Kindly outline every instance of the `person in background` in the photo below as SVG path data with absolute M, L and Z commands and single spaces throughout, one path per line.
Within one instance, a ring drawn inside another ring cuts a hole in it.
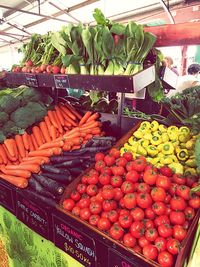
M 194 87 L 195 86 L 199 86 L 200 84 L 200 80 L 199 82 L 198 76 L 200 73 L 200 64 L 196 63 L 192 64 L 188 67 L 187 72 L 188 74 L 183 76 L 179 76 L 177 82 L 176 90 L 170 90 L 170 92 L 165 96 L 170 97 L 176 94 L 177 93 L 179 93 L 188 88 Z
M 170 69 L 175 73 L 178 75 L 179 75 L 179 74 L 176 67 L 173 66 L 173 59 L 171 57 L 167 56 L 164 58 L 164 63 L 163 61 L 164 65 L 164 66 L 168 67 Z

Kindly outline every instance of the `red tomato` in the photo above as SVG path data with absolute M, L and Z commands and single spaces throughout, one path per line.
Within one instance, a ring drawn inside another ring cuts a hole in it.
M 93 169 L 92 168 L 89 172 L 89 175 L 92 175 L 90 176 L 94 175 L 99 176 L 99 172 L 97 170 Z
M 154 243 L 157 248 L 159 252 L 161 252 L 165 250 L 166 250 L 167 246 L 167 242 L 165 238 L 161 237 L 157 237 L 155 241 L 154 242 Z
M 95 169 L 98 171 L 100 171 L 106 166 L 106 162 L 105 164 L 104 160 L 100 160 L 96 161 L 95 165 Z
M 141 248 L 145 247 L 145 246 L 150 244 L 150 241 L 147 240 L 145 236 L 143 236 L 138 239 L 138 243 Z
M 189 200 L 189 204 L 192 208 L 197 209 L 199 209 L 200 207 L 200 197 L 196 195 L 192 195 L 191 199 Z
M 144 245 L 142 252 L 145 257 L 149 259 L 155 260 L 156 259 L 158 255 L 158 251 L 156 247 L 154 245 L 150 244 L 145 246 Z
M 186 206 L 186 202 L 182 197 L 176 196 L 174 196 L 170 201 L 170 207 L 174 210 L 183 210 L 185 209 L 187 205 Z
M 166 206 L 163 202 L 159 201 L 157 202 L 155 202 L 152 206 L 152 208 L 155 214 L 159 216 L 162 215 L 164 215 L 166 212 Z
M 102 210 L 102 206 L 101 202 L 97 201 L 93 201 L 95 202 L 91 202 L 89 208 L 92 214 L 99 214 Z
M 81 197 L 80 193 L 76 190 L 73 190 L 70 195 L 70 198 L 74 200 L 74 201 L 78 201 Z
M 63 202 L 63 208 L 69 211 L 70 211 L 74 208 L 75 204 L 75 201 L 72 199 L 65 199 Z
M 87 194 L 90 196 L 95 196 L 98 192 L 98 187 L 96 185 L 90 184 L 92 185 L 88 185 L 86 189 Z
M 119 202 L 120 209 L 121 208 L 125 208 L 124 201 L 125 203 L 124 198 L 121 198 Z
M 183 225 L 185 221 L 185 214 L 183 212 L 179 211 L 171 211 L 170 216 L 170 218 L 171 224 L 176 225 L 176 224 Z
M 104 185 L 108 185 L 109 184 L 111 179 L 110 175 L 107 174 L 107 173 L 104 173 L 100 174 L 100 176 L 98 178 L 100 184 Z
M 124 199 L 124 206 L 128 209 L 133 209 L 136 205 L 136 198 L 134 193 L 129 193 L 125 194 L 125 195 L 123 199 Z
M 192 220 L 194 218 L 195 214 L 195 210 L 191 207 L 187 206 L 189 207 L 186 207 L 184 211 L 186 219 L 188 220 Z
M 144 212 L 141 208 L 137 207 L 136 207 L 132 209 L 130 213 L 134 221 L 140 221 L 144 219 Z
M 150 228 L 146 230 L 145 235 L 146 239 L 151 242 L 156 241 L 154 240 L 158 237 L 158 233 L 157 230 L 155 228 Z
M 121 188 L 122 192 L 126 194 L 127 193 L 131 193 L 135 191 L 135 187 L 134 183 L 129 181 L 126 181 L 122 183 Z
M 189 230 L 188 229 L 190 225 L 189 221 L 185 221 L 183 225 L 182 225 L 185 230 Z
M 186 182 L 187 186 L 192 187 L 192 186 L 196 181 L 197 183 L 198 177 L 193 175 L 194 176 L 191 175 L 186 177 Z
M 90 218 L 91 214 L 90 209 L 88 208 L 84 208 L 80 210 L 80 218 L 83 220 L 88 220 Z
M 81 179 L 81 183 L 84 184 L 88 184 L 87 180 L 89 176 L 88 172 L 87 174 L 83 175 Z
M 169 190 L 171 185 L 171 181 L 170 181 L 169 177 L 162 175 L 158 175 L 157 178 L 156 182 L 156 186 L 159 187 L 163 188 L 165 190 Z
M 167 249 L 171 254 L 175 255 L 179 253 L 180 247 L 180 242 L 178 240 L 171 238 L 167 241 Z
M 99 179 L 98 180 L 98 175 L 96 174 L 90 174 L 87 179 L 88 184 L 95 185 L 98 183 Z
M 110 177 L 112 175 L 112 171 L 110 167 L 106 166 L 107 167 L 102 168 L 100 172 L 101 174 L 105 174 L 104 173 L 109 175 Z
M 189 200 L 190 198 L 190 188 L 188 186 L 184 185 L 179 185 L 177 186 L 176 195 L 181 197 L 185 199 L 185 200 Z
M 80 183 L 76 186 L 78 187 L 76 188 L 79 193 L 82 194 L 86 193 L 86 191 L 87 185 L 85 184 Z
M 109 231 L 110 236 L 114 239 L 117 240 L 123 239 L 122 238 L 124 234 L 124 232 L 123 228 L 118 224 L 116 223 L 112 225 Z
M 169 189 L 169 193 L 172 195 L 170 196 L 174 196 L 176 194 L 177 186 L 179 186 L 175 183 L 171 183 L 171 187 Z
M 132 168 L 133 166 L 133 170 L 140 172 L 144 171 L 144 170 L 146 166 L 146 159 L 144 158 L 139 158 L 133 161 L 133 163 Z
M 141 222 L 135 221 L 137 222 L 133 222 L 130 228 L 130 232 L 133 237 L 138 238 L 142 237 L 144 235 L 145 229 L 144 224 Z
M 116 160 L 116 164 L 117 166 L 121 166 L 125 167 L 127 163 L 127 160 L 123 157 L 121 157 Z
M 171 236 L 172 236 L 173 231 L 171 226 L 168 224 L 163 224 L 159 226 L 158 227 L 158 232 L 161 237 L 167 238 Z
M 148 219 L 143 219 L 142 221 L 144 224 L 146 229 L 154 228 L 154 222 L 152 220 Z
M 155 214 L 152 208 L 150 207 L 149 207 L 145 209 L 145 214 L 146 218 L 154 220 L 153 219 L 155 218 Z
M 173 173 L 172 169 L 168 168 L 170 167 L 164 166 L 159 169 L 159 170 L 161 174 L 165 176 L 170 177 L 174 174 Z
M 166 194 L 164 189 L 160 187 L 154 187 L 151 191 L 151 196 L 153 200 L 153 201 L 157 202 L 158 201 L 164 201 L 166 197 Z
M 97 226 L 98 222 L 100 218 L 100 216 L 98 215 L 92 214 L 89 218 L 89 224 L 95 226 Z
M 174 174 L 172 177 L 173 182 L 180 185 L 184 185 L 186 183 L 186 179 L 183 175 L 179 174 Z
M 152 204 L 152 200 L 150 194 L 146 193 L 138 193 L 136 197 L 136 202 L 138 206 L 144 209 L 145 209 L 151 206 Z
M 148 169 L 150 170 L 146 170 L 144 173 L 143 178 L 144 182 L 150 185 L 152 185 L 156 184 L 157 176 L 157 172 L 154 171 L 154 170 Z
M 74 216 L 79 216 L 80 214 L 80 210 L 82 209 L 78 206 L 74 206 L 71 212 L 72 212 L 72 214 L 76 215 Z
M 105 162 L 107 166 L 111 166 L 114 165 L 115 161 L 115 158 L 114 157 L 110 155 L 106 155 L 104 158 L 104 162 Z
M 86 197 L 84 197 L 80 199 L 78 203 L 77 203 L 80 208 L 82 209 L 86 207 L 89 207 L 90 203 L 90 199 Z
M 132 153 L 128 152 L 125 152 L 123 155 L 124 158 L 128 161 L 132 161 L 133 160 L 133 156 Z
M 130 211 L 126 209 L 119 209 L 119 211 L 118 211 L 120 216 L 123 215 L 129 215 L 130 213 Z
M 111 167 L 111 168 L 113 175 L 120 175 L 118 176 L 123 175 L 124 175 L 125 171 L 124 167 L 120 166 L 113 166 L 115 167 Z
M 192 184 L 192 188 L 194 188 L 200 186 L 200 183 L 196 182 Z M 200 192 L 196 192 L 194 193 L 198 196 L 200 196 Z
M 169 216 L 172 210 L 171 210 L 170 206 L 167 206 L 166 209 L 166 215 Z
M 166 195 L 165 201 L 164 199 L 164 203 L 169 204 L 172 197 L 171 196 L 168 192 Z
M 110 182 L 110 184 L 114 187 L 121 187 L 123 180 L 121 176 L 115 176 L 117 175 L 113 176 L 112 175 Z
M 137 253 L 142 253 L 142 249 L 139 245 L 135 245 L 133 248 L 133 250 Z
M 136 238 L 133 237 L 130 233 L 126 233 L 123 237 L 123 242 L 126 247 L 133 248 L 136 244 Z
M 108 211 L 108 212 L 114 209 L 116 209 L 117 205 L 117 203 L 113 200 L 107 200 L 109 199 L 105 200 L 102 202 L 102 206 L 104 211 Z
M 102 197 L 105 199 L 109 199 L 107 200 L 112 199 L 113 199 L 115 194 L 114 191 L 113 187 L 110 185 L 106 185 L 105 187 L 104 185 L 102 192 Z
M 108 213 L 110 212 L 103 211 L 101 214 L 101 218 L 105 218 L 108 219 Z
M 109 218 L 110 222 L 114 223 L 117 222 L 117 221 L 119 217 L 119 215 L 117 211 L 115 210 L 111 210 L 110 212 L 109 210 L 108 216 L 108 220 Z
M 138 181 L 139 177 L 139 175 L 137 171 L 133 170 L 128 172 L 127 172 L 125 176 L 125 179 L 128 181 L 130 181 L 134 183 Z
M 137 191 L 141 193 L 150 193 L 151 189 L 149 185 L 145 183 L 139 183 L 137 187 L 136 188 Z
M 173 237 L 178 240 L 181 241 L 186 237 L 187 231 L 182 227 L 184 226 L 179 225 L 175 225 L 173 228 Z
M 110 229 L 111 225 L 109 219 L 105 218 L 103 218 L 101 217 L 98 221 L 97 226 L 99 229 L 105 231 Z
M 124 196 L 124 194 L 121 190 L 121 188 L 114 188 L 114 200 L 118 201 L 119 200 Z
M 132 223 L 133 218 L 132 217 L 131 215 L 123 215 L 119 216 L 119 223 L 122 228 L 126 229 L 130 227 Z
M 95 155 L 95 161 L 104 160 L 105 155 L 101 152 L 97 153 Z
M 158 256 L 158 260 L 159 264 L 163 267 L 172 267 L 173 265 L 174 259 L 173 261 L 173 256 L 167 251 L 163 251 L 159 253 Z
M 109 155 L 110 155 L 117 159 L 118 158 L 120 157 L 120 151 L 119 150 L 115 148 L 111 148 L 110 152 L 109 150 Z
M 154 221 L 155 224 L 158 228 L 159 225 L 166 224 L 170 224 L 170 221 L 167 215 L 163 215 L 156 217 Z

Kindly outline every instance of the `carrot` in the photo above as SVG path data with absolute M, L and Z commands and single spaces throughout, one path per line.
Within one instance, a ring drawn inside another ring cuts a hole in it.
M 52 111 L 52 112 L 54 115 L 54 117 L 58 126 L 58 131 L 62 134 L 63 133 L 63 129 L 60 121 L 57 115 L 56 111 Z
M 34 150 L 34 146 L 32 140 L 31 135 L 28 135 L 27 138 L 28 138 L 29 146 L 29 151 L 33 151 Z
M 93 136 L 92 134 L 87 134 L 84 139 L 87 140 L 91 139 Z
M 69 122 L 65 120 L 64 122 L 65 126 L 69 127 L 73 125 Z M 65 130 L 65 127 L 64 128 Z
M 67 122 L 71 123 L 71 125 L 76 126 L 77 126 L 77 124 L 68 114 L 67 112 L 66 114 L 66 111 L 63 106 L 60 106 L 61 111 L 64 118 Z
M 73 138 L 72 141 L 74 145 L 81 145 L 84 139 L 81 137 L 75 137 L 77 138 Z
M 81 146 L 79 145 L 75 145 L 70 149 L 75 150 L 77 150 L 81 148 Z
M 45 116 L 44 119 L 46 125 L 49 132 L 50 133 L 51 124 L 50 120 L 48 116 Z
M 63 147 L 63 151 L 70 151 L 72 146 L 68 143 L 65 143 Z
M 46 142 L 51 142 L 51 138 L 46 124 L 43 120 L 42 122 L 40 122 L 39 126 L 42 133 Z
M 23 161 L 21 162 L 28 162 L 36 160 L 40 161 L 38 160 L 40 160 L 44 162 L 44 163 L 48 163 L 49 162 L 49 158 L 47 157 L 40 156 L 38 157 L 27 157 L 23 158 Z
M 60 107 L 62 107 L 64 112 L 74 121 L 76 120 L 76 118 L 74 114 L 67 108 L 65 104 L 61 104 Z
M 89 126 L 94 124 L 95 122 L 100 123 L 94 120 L 92 120 L 92 121 L 84 123 L 83 125 L 79 126 L 80 128 L 81 129 Z
M 50 131 L 50 135 L 53 141 L 54 140 L 57 138 L 57 129 L 52 125 L 51 124 Z
M 69 133 L 65 135 L 64 134 L 64 139 L 71 138 L 69 139 L 80 137 L 80 132 L 72 132 L 74 133 Z
M 90 128 L 85 129 L 81 128 L 80 131 L 82 133 L 88 134 L 93 132 L 91 131 L 94 129 Z
M 43 144 L 42 138 L 42 134 L 40 128 L 38 126 L 34 126 L 32 129 L 32 132 L 39 147 L 40 146 Z
M 9 152 L 6 146 L 5 145 L 4 143 L 3 146 L 6 153 L 6 155 L 9 161 L 10 160 L 12 162 L 16 161 L 18 159 L 16 157 L 12 157 Z
M 58 129 L 57 121 L 56 121 L 53 111 L 49 110 L 48 113 L 47 112 L 50 121 L 53 126 Z
M 3 164 L 3 160 L 0 154 L 0 165 Z
M 59 147 L 53 147 L 52 150 L 53 150 L 53 154 L 56 155 L 60 155 L 62 153 L 62 149 Z
M 0 145 L 0 154 L 2 158 L 4 164 L 7 164 L 8 160 L 7 158 L 6 151 L 4 149 L 3 145 Z
M 33 134 L 29 135 L 31 136 L 31 138 L 34 149 L 33 151 L 38 149 L 38 145 Z
M 19 153 L 22 158 L 25 157 L 25 149 L 22 137 L 21 135 L 15 135 L 15 140 Z
M 19 164 L 21 165 L 34 164 L 41 165 L 45 163 L 45 161 L 44 160 L 39 158 L 37 158 L 27 161 L 23 161 Z
M 79 120 L 83 119 L 82 118 L 82 116 L 77 112 L 75 108 L 68 103 L 66 101 L 65 105 Z
M 27 132 L 26 132 L 22 135 L 23 145 L 24 143 L 24 148 L 27 150 L 29 150 L 30 146 L 29 148 L 29 141 Z
M 9 175 L 20 176 L 18 177 L 29 178 L 31 176 L 31 172 L 26 170 L 8 170 L 4 167 L 2 167 L 1 170 L 4 174 Z
M 51 148 L 57 147 L 61 147 L 65 144 L 64 143 L 63 141 L 56 141 L 58 142 L 55 141 L 53 142 L 46 143 L 40 146 L 39 149 L 40 150 Z
M 14 142 L 14 140 L 12 139 L 6 139 L 5 138 L 4 143 L 9 153 L 12 157 L 15 157 Z
M 79 126 L 83 125 L 90 117 L 92 113 L 91 111 L 87 111 L 79 122 Z
M 30 164 L 32 163 L 25 165 L 22 164 L 21 166 L 21 164 L 17 165 L 6 165 L 6 167 L 5 168 L 9 170 L 27 170 L 34 173 L 38 173 L 40 170 L 40 166 L 37 164 Z
M 101 129 L 98 127 L 95 128 L 91 130 L 93 131 L 90 133 L 95 134 L 100 134 L 101 133 Z
M 16 157 L 15 155 L 16 159 L 17 159 L 21 158 L 20 157 L 19 151 L 17 145 L 16 141 L 17 140 L 13 139 L 14 142 L 13 143 L 14 150 Z M 22 141 L 22 143 L 23 143 L 23 142 Z
M 99 126 L 99 122 L 95 121 L 91 124 L 89 125 L 87 125 L 85 126 L 80 129 L 81 131 L 89 129 L 95 128 Z
M 13 175 L 0 174 L 0 178 L 8 182 L 17 187 L 22 188 L 26 188 L 28 186 L 28 182 L 27 179 L 26 179 L 22 177 L 12 176 Z
M 85 132 L 81 132 L 80 135 L 82 137 L 84 137 L 88 134 Z
M 51 157 L 49 156 L 53 155 L 53 150 L 51 149 L 45 149 L 41 150 L 37 150 L 29 152 L 29 157 L 39 157 L 41 156 L 44 157 L 42 156 L 47 157 Z
M 58 118 L 62 126 L 66 125 L 65 124 L 64 118 L 61 111 L 58 106 L 55 106 L 55 111 Z
M 99 113 L 94 113 L 94 114 L 90 116 L 86 122 L 91 122 L 89 121 L 95 120 L 99 118 Z

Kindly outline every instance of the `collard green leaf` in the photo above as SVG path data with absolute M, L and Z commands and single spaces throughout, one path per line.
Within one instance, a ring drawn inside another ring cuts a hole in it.
M 64 56 L 66 53 L 66 42 L 63 38 L 59 32 L 54 32 L 53 34 L 52 32 L 51 41 L 51 42 L 54 47 L 55 48 Z

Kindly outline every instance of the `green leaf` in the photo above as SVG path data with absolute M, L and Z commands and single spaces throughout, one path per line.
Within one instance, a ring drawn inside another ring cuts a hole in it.
M 114 41 L 112 35 L 109 30 L 108 27 L 105 26 L 103 31 L 102 38 L 102 47 L 103 51 L 107 58 L 111 58 L 113 57 L 114 45 Z
M 111 24 L 111 22 L 107 19 L 106 18 L 100 9 L 96 8 L 95 10 L 94 8 L 93 16 L 95 20 L 98 25 L 107 26 Z
M 52 32 L 51 38 L 51 42 L 54 47 L 55 48 L 64 56 L 66 53 L 66 41 L 64 40 L 59 32 L 54 32 L 53 34 Z
M 124 35 L 126 27 L 125 25 L 117 23 L 114 23 L 111 28 L 110 31 L 110 32 L 115 34 L 118 35 Z

